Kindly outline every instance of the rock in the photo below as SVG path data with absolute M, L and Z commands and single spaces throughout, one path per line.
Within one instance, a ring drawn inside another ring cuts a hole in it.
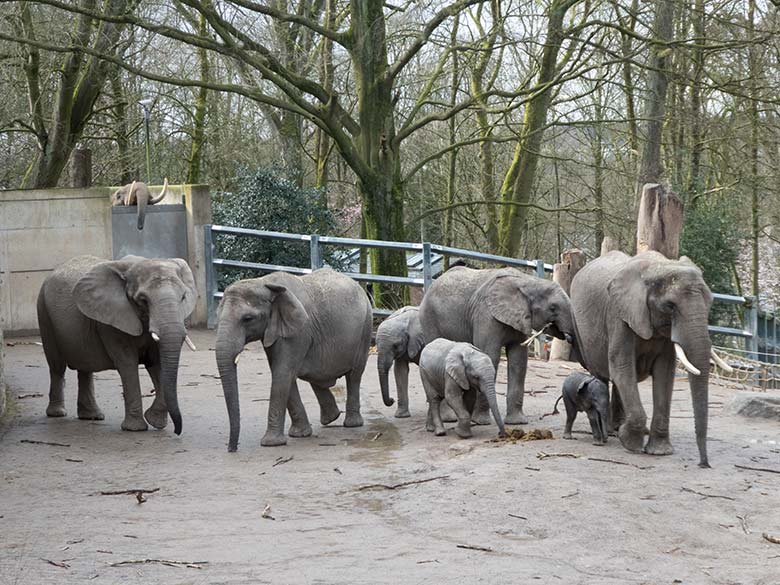
M 780 422 L 780 395 L 754 392 L 740 392 L 726 405 L 725 411 L 731 414 L 736 414 L 752 418 L 766 418 Z

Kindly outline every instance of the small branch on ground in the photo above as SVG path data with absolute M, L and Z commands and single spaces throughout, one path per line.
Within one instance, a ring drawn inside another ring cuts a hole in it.
M 69 447 L 72 445 L 62 443 L 32 440 L 22 439 L 24 440 L 20 440 L 20 443 L 35 444 L 54 446 L 65 447 Z
M 762 537 L 769 542 L 775 544 L 779 544 L 780 546 L 780 537 L 773 536 L 768 534 L 769 533 L 762 533 Z
M 643 470 L 653 469 L 653 466 L 642 466 L 635 464 L 621 461 L 617 460 L 593 457 L 586 458 L 591 461 L 604 462 L 635 467 L 635 468 Z
M 291 456 L 287 458 L 285 458 L 281 457 L 277 458 L 276 462 L 272 465 L 272 467 L 276 467 L 277 465 L 281 465 L 289 462 L 293 460 L 295 456 Z
M 745 516 L 741 516 L 737 515 L 736 517 L 740 520 L 740 523 L 744 533 L 746 534 L 750 534 L 750 531 L 748 526 L 747 517 L 747 513 Z
M 527 517 L 522 516 L 509 513 L 508 516 L 514 518 L 520 519 L 523 520 L 527 520 Z
M 463 545 L 459 544 L 458 543 L 457 548 L 472 550 L 474 550 L 484 552 L 494 552 L 492 548 L 478 546 L 470 545 Z
M 55 561 L 41 557 L 41 561 L 42 560 L 54 566 L 61 568 L 66 568 L 66 569 L 70 568 L 70 565 L 64 562 Z
M 381 489 L 394 490 L 410 486 L 429 482 L 442 479 L 446 479 L 450 477 L 448 474 L 443 476 L 440 476 L 419 480 L 410 481 L 392 485 L 380 484 L 370 484 L 356 488 L 356 491 L 362 491 L 372 489 Z
M 17 396 L 16 398 L 19 399 L 36 398 L 45 396 L 41 393 L 29 393 L 27 394 L 22 394 Z
M 736 499 L 730 496 L 718 495 L 708 494 L 691 489 L 683 486 L 680 491 L 691 493 L 702 496 L 704 498 L 719 498 L 733 501 Z
M 579 495 L 580 492 L 578 488 L 576 491 L 566 495 L 561 496 L 562 499 L 567 498 L 573 497 L 574 496 Z
M 541 460 L 549 458 L 579 458 L 580 456 L 576 454 L 570 453 L 552 453 L 538 452 L 537 455 L 537 459 Z
M 261 517 L 266 519 L 275 520 L 275 517 L 272 516 L 270 512 L 271 512 L 271 508 L 270 504 L 267 504 L 261 514 Z
M 96 494 L 98 495 L 106 496 L 123 495 L 150 494 L 158 492 L 162 488 L 156 487 L 158 488 L 146 489 L 133 489 L 110 491 L 101 491 Z
M 767 468 L 762 468 L 746 466 L 735 464 L 735 467 L 740 469 L 771 473 L 780 474 L 780 470 L 771 469 Z
M 208 564 L 208 561 L 182 561 L 159 559 L 142 559 L 138 560 L 129 560 L 110 564 L 111 567 L 116 567 L 139 564 L 160 564 L 173 567 L 182 567 L 198 569 L 202 569 L 202 565 Z

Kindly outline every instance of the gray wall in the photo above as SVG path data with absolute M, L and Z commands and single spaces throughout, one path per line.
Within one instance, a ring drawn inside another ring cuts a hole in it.
M 4 352 L 5 347 L 2 328 L 0 326 L 0 418 L 2 418 L 6 408 L 6 402 L 7 398 L 5 381 L 4 376 L 4 361 L 5 357 Z

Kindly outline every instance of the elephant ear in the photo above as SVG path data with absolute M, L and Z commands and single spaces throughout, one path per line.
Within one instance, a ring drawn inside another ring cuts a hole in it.
M 613 278 L 608 285 L 608 290 L 611 306 L 625 323 L 641 338 L 647 340 L 652 337 L 652 329 L 650 312 L 647 303 L 647 285 L 643 278 L 642 263 L 630 260 Z
M 102 262 L 93 268 L 77 282 L 73 290 L 78 309 L 86 316 L 94 320 L 114 327 L 130 335 L 137 336 L 143 332 L 143 327 L 134 306 L 127 296 L 124 273 L 128 265 L 125 261 Z
M 415 316 L 411 321 L 409 327 L 408 336 L 409 338 L 407 348 L 407 354 L 411 359 L 415 359 L 420 353 L 424 347 L 425 343 L 421 325 L 417 316 Z
M 583 379 L 583 381 L 578 385 L 577 390 L 577 394 L 583 393 L 583 394 L 587 391 L 588 385 L 595 379 L 592 377 L 587 377 Z
M 179 276 L 186 289 L 185 295 L 179 309 L 179 315 L 182 321 L 189 317 L 195 308 L 198 297 L 198 293 L 193 274 L 186 261 L 180 258 L 174 258 L 170 260 L 177 265 Z
M 485 301 L 492 316 L 500 322 L 529 336 L 532 331 L 532 326 L 530 302 L 519 286 L 517 278 L 511 275 L 500 275 L 490 284 L 485 296 Z
M 467 391 L 470 387 L 465 371 L 465 363 L 463 353 L 462 351 L 456 349 L 449 352 L 445 360 L 445 373 L 456 382 L 460 388 Z
M 304 307 L 294 294 L 282 285 L 268 283 L 264 285 L 274 294 L 271 304 L 271 313 L 269 322 L 266 328 L 262 344 L 266 347 L 270 347 L 280 338 L 286 338 L 292 336 L 303 328 L 309 317 Z

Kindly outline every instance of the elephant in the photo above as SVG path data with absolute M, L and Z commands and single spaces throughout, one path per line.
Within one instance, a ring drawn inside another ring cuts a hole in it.
M 446 271 L 432 285 L 424 297 L 418 314 L 426 343 L 440 337 L 451 340 L 471 343 L 489 356 L 497 372 L 502 347 L 506 349 L 508 365 L 507 411 L 505 424 L 527 424 L 528 419 L 523 410 L 524 385 L 527 366 L 527 347 L 523 344 L 534 330 L 543 330 L 556 337 L 573 341 L 574 329 L 569 298 L 557 283 L 524 273 L 514 268 L 490 269 L 476 269 L 457 267 Z M 472 419 L 477 424 L 489 424 L 488 404 L 480 394 Z
M 292 420 L 289 437 L 311 437 L 312 430 L 297 387 L 298 377 L 310 384 L 319 403 L 321 424 L 326 425 L 339 418 L 340 411 L 330 390 L 338 378 L 345 376 L 347 385 L 345 427 L 359 427 L 364 423 L 360 413 L 360 383 L 367 361 L 372 329 L 372 311 L 367 295 L 359 285 L 348 277 L 324 267 L 302 277 L 276 271 L 259 278 L 236 281 L 226 289 L 219 308 L 216 347 L 216 357 L 230 423 L 229 452 L 237 451 L 240 428 L 237 368 L 238 357 L 247 343 L 262 340 L 272 373 L 267 430 L 261 441 L 262 446 L 284 445 L 287 441 L 284 432 L 286 406 Z
M 137 227 L 138 230 L 143 230 L 145 221 L 146 209 L 147 204 L 152 205 L 158 203 L 164 199 L 167 193 L 168 187 L 168 181 L 165 177 L 162 191 L 155 198 L 151 193 L 146 183 L 135 181 L 116 190 L 111 196 L 112 206 L 131 206 L 136 205 L 138 210 Z
M 414 306 L 406 306 L 394 312 L 378 326 L 376 335 L 377 357 L 377 365 L 380 385 L 385 406 L 392 406 L 395 402 L 389 393 L 389 370 L 392 363 L 398 399 L 398 405 L 394 417 L 399 418 L 405 418 L 410 417 L 408 397 L 408 384 L 409 362 L 419 364 L 419 356 L 424 345 L 424 341 L 418 317 L 419 308 Z
M 622 445 L 629 451 L 660 455 L 674 453 L 669 437 L 669 419 L 677 357 L 689 374 L 700 467 L 709 467 L 707 454 L 708 382 L 711 355 L 718 364 L 728 368 L 712 350 L 708 332 L 708 319 L 712 296 L 699 268 L 686 257 L 671 261 L 658 252 L 648 251 L 631 257 L 619 251 L 612 251 L 589 263 L 576 274 L 571 285 L 571 297 L 580 351 L 584 365 L 596 377 L 613 382 L 612 407 L 612 424 Z M 647 417 L 639 396 L 637 383 L 652 375 L 653 399 L 653 415 L 649 432 L 646 427 Z
M 578 412 L 585 412 L 590 422 L 593 437 L 594 445 L 602 445 L 606 443 L 608 432 L 609 392 L 607 384 L 595 377 L 581 372 L 573 372 L 566 377 L 562 385 L 562 393 L 555 404 L 554 412 L 557 412 L 557 403 L 563 398 L 567 416 L 563 439 L 572 439 L 572 426 Z
M 428 402 L 428 413 L 426 430 L 438 436 L 446 435 L 439 408 L 445 398 L 457 416 L 456 434 L 462 438 L 472 437 L 471 424 L 471 416 L 477 392 L 484 396 L 489 405 L 501 437 L 506 436 L 504 424 L 496 401 L 495 380 L 496 370 L 490 357 L 471 344 L 439 338 L 424 346 L 419 361 L 421 378 Z
M 50 372 L 49 403 L 45 413 L 51 418 L 67 415 L 64 400 L 64 374 L 67 367 L 78 371 L 77 413 L 80 419 L 103 420 L 104 416 L 94 397 L 93 372 L 118 370 L 122 383 L 126 415 L 120 428 L 129 431 L 147 430 L 147 422 L 157 429 L 165 428 L 170 413 L 176 435 L 182 434 L 182 422 L 177 396 L 177 377 L 182 343 L 186 341 L 193 347 L 187 336 L 184 322 L 194 309 L 198 295 L 192 272 L 183 259 L 149 259 L 129 255 L 115 261 L 108 261 L 92 256 L 77 256 L 56 269 L 42 284 L 37 301 L 38 322 L 44 351 Z M 139 364 L 144 364 L 153 382 L 156 391 L 154 403 L 142 415 L 142 401 L 138 370 Z

